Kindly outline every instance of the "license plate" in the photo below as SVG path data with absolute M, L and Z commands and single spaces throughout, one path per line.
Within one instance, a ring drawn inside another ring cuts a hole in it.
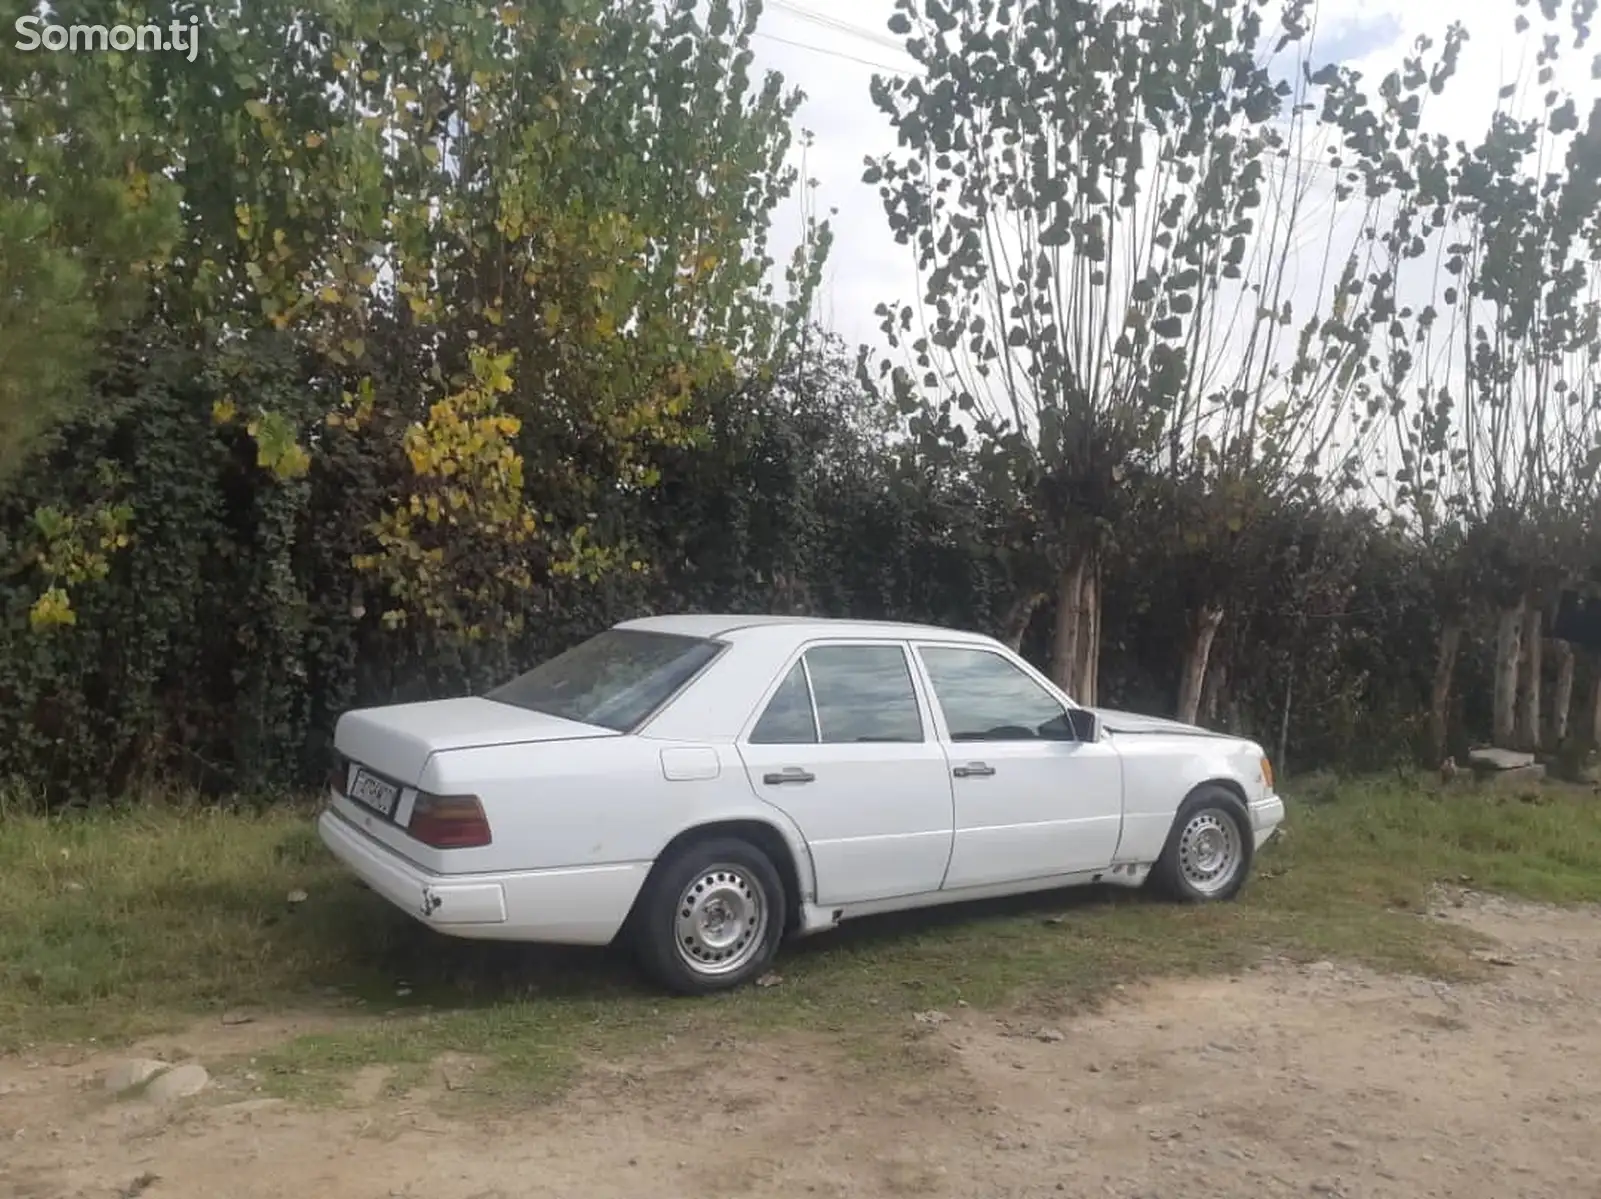
M 380 813 L 387 818 L 392 817 L 399 797 L 399 787 L 369 773 L 360 767 L 355 767 L 346 790 L 349 798 Z

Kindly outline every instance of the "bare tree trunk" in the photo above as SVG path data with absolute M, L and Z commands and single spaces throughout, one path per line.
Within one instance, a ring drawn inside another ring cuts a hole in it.
M 1201 723 L 1210 728 L 1217 728 L 1222 702 L 1222 698 L 1227 689 L 1228 669 L 1226 656 L 1214 665 L 1210 664 L 1203 681 L 1203 695 L 1199 717 Z
M 1589 707 L 1590 723 L 1590 744 L 1592 748 L 1601 746 L 1601 661 L 1596 661 L 1592 677 L 1591 698 Z
M 1098 677 L 1101 619 L 1100 606 L 1100 575 L 1099 562 L 1092 559 L 1084 571 L 1081 596 L 1081 608 L 1082 620 L 1078 645 L 1078 701 L 1086 706 L 1094 706 L 1098 701 Z
M 1572 698 L 1575 676 L 1576 656 L 1572 645 L 1565 641 L 1553 641 L 1553 648 L 1557 661 L 1557 672 L 1549 717 L 1550 721 L 1549 746 L 1554 749 L 1560 747 L 1567 738 L 1571 714 Z
M 1238 694 L 1232 687 L 1224 693 L 1221 728 L 1225 731 L 1238 735 L 1245 730 L 1245 722 Z
M 1100 560 L 1097 558 L 1094 570 L 1093 611 L 1091 647 L 1088 658 L 1088 677 L 1089 689 L 1095 704 L 1100 703 L 1099 680 L 1099 669 L 1101 661 L 1102 635 L 1102 599 L 1104 591 L 1104 584 Z
M 1516 706 L 1516 742 L 1519 749 L 1533 751 L 1539 748 L 1542 725 L 1541 714 L 1541 698 L 1543 687 L 1543 608 L 1536 597 L 1529 597 L 1524 603 L 1518 702 Z
M 1281 778 L 1287 775 L 1287 748 L 1291 720 L 1294 672 L 1293 667 L 1285 675 L 1285 686 L 1278 739 L 1274 760 L 1276 777 Z
M 1175 718 L 1182 723 L 1194 725 L 1197 721 L 1213 643 L 1224 616 L 1223 609 L 1205 605 L 1193 617 L 1181 670 Z
M 771 593 L 773 597 L 773 606 L 778 614 L 789 615 L 811 615 L 812 607 L 809 589 L 804 579 L 794 579 L 787 572 L 779 571 L 774 573 L 771 582 Z
M 1047 597 L 1043 592 L 1029 592 L 1022 596 L 1009 610 L 1005 624 L 1002 639 L 1005 644 L 1015 652 L 1020 652 L 1022 641 L 1038 609 Z
M 1086 562 L 1081 555 L 1061 575 L 1058 582 L 1051 662 L 1051 677 L 1053 682 L 1071 697 L 1082 703 L 1083 699 L 1078 694 L 1078 668 L 1083 584 Z
M 1463 630 L 1460 621 L 1448 621 L 1441 631 L 1437 651 L 1436 667 L 1431 697 L 1430 720 L 1430 747 L 1434 760 L 1443 762 L 1446 752 L 1449 727 L 1449 713 L 1452 683 Z
M 1515 732 L 1515 711 L 1519 676 L 1520 642 L 1523 619 L 1523 604 L 1520 599 L 1519 604 L 1501 611 L 1498 622 L 1494 682 L 1493 723 L 1493 739 L 1496 746 L 1511 747 Z

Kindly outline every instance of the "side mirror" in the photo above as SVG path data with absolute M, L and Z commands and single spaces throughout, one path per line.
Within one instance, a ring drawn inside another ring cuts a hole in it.
M 1096 742 L 1099 737 L 1099 728 L 1096 716 L 1089 709 L 1079 708 L 1068 709 L 1068 720 L 1076 740 L 1087 742 Z

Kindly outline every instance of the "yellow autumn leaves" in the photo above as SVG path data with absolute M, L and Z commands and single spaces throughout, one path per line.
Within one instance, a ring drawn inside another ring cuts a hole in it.
M 500 397 L 511 390 L 515 354 L 476 347 L 469 354 L 471 379 L 465 386 L 432 404 L 425 419 L 408 426 L 401 443 L 412 473 L 412 488 L 369 526 L 378 550 L 353 556 L 353 567 L 381 579 L 396 603 L 383 613 L 384 624 L 391 628 L 406 624 L 413 613 L 474 641 L 487 633 L 499 587 L 528 588 L 533 582 L 525 555 L 519 552 L 539 531 L 539 519 L 523 495 L 523 463 L 514 443 L 522 422 L 502 410 Z M 338 423 L 358 424 L 352 413 Z M 363 400 L 354 396 L 354 412 L 359 412 Z
M 173 205 L 173 268 L 157 280 L 187 343 L 199 347 L 193 419 L 216 436 L 185 469 L 257 472 L 246 487 L 283 488 L 285 505 L 319 506 L 326 486 L 362 540 L 355 565 L 383 594 L 389 622 L 478 636 L 513 588 L 645 567 L 607 521 L 569 528 L 570 514 L 602 508 L 596 498 L 661 482 L 660 450 L 694 444 L 703 418 L 695 398 L 720 388 L 739 362 L 759 365 L 775 353 L 790 312 L 767 294 L 766 228 L 771 207 L 790 187 L 785 155 L 796 98 L 744 69 L 755 16 L 735 22 L 728 0 L 712 0 L 709 15 L 658 11 L 644 0 L 605 5 L 363 6 L 329 15 L 327 35 L 285 56 L 276 30 L 301 18 L 277 0 L 214 47 L 226 88 L 151 93 L 152 111 L 179 113 L 153 144 L 152 164 L 175 160 L 204 185 Z M 37 579 L 43 627 L 71 624 L 68 572 Z M 137 194 L 162 185 L 161 171 L 139 164 L 127 184 Z M 685 96 L 683 113 L 662 111 L 662 94 Z M 53 556 L 63 559 L 78 532 L 62 532 Z M 360 473 L 347 509 L 345 471 Z
M 75 624 L 77 620 L 67 589 L 76 585 L 105 578 L 110 568 L 111 555 L 129 544 L 132 510 L 124 505 L 103 504 L 85 513 L 66 513 L 52 507 L 41 508 L 34 513 L 34 526 L 39 540 L 34 562 L 47 584 L 29 611 L 30 627 L 39 632 Z

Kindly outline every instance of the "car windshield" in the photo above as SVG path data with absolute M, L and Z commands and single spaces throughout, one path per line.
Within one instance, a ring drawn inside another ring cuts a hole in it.
M 633 629 L 612 629 L 589 639 L 485 694 L 485 699 L 627 733 L 678 692 L 722 648 L 719 643 L 698 638 Z

